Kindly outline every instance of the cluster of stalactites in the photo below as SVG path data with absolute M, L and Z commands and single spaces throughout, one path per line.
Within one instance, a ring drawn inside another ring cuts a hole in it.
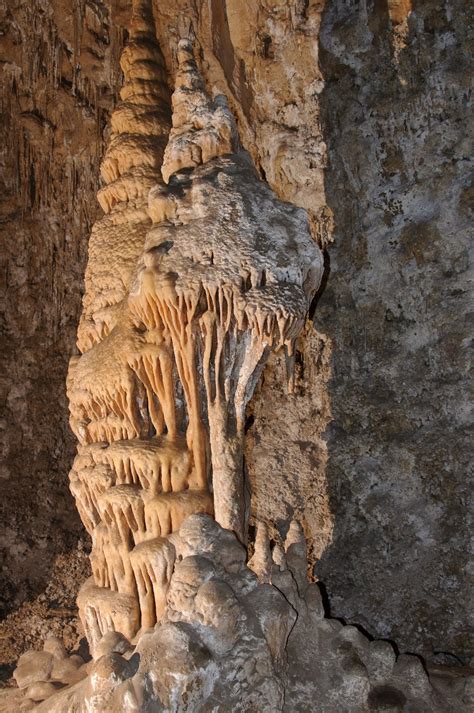
M 181 40 L 178 45 L 178 65 L 175 90 L 172 97 L 172 127 L 164 154 L 161 171 L 166 185 L 173 174 L 179 189 L 158 184 L 149 193 L 147 210 L 155 226 L 148 234 L 138 273 L 144 276 L 136 280 L 129 300 L 130 312 L 152 329 L 167 329 L 172 336 L 174 322 L 178 320 L 182 328 L 192 323 L 204 335 L 208 335 L 216 324 L 218 336 L 232 333 L 237 340 L 239 333 L 251 333 L 252 338 L 276 349 L 285 346 L 291 357 L 295 340 L 303 327 L 308 307 L 320 281 L 322 264 L 320 251 L 314 244 L 307 264 L 301 266 L 301 277 L 281 278 L 273 276 L 272 254 L 251 256 L 255 233 L 262 232 L 256 215 L 243 216 L 242 226 L 244 233 L 251 224 L 250 237 L 239 235 L 242 247 L 236 242 L 228 253 L 219 258 L 223 246 L 211 245 L 207 255 L 200 254 L 200 246 L 208 236 L 193 235 L 193 224 L 212 211 L 212 194 L 216 183 L 220 183 L 231 200 L 234 180 L 242 195 L 237 196 L 245 211 L 245 192 L 264 186 L 249 165 L 248 157 L 240 149 L 235 121 L 222 94 L 213 101 L 209 98 L 189 40 Z M 311 242 L 307 223 L 286 212 L 283 218 L 295 232 L 301 231 L 300 239 Z M 187 234 L 183 236 L 194 256 L 169 250 L 183 238 L 177 232 L 182 225 Z M 275 220 L 279 211 L 288 209 L 273 196 Z M 201 204 L 200 190 L 207 192 L 209 205 Z M 215 205 L 215 224 L 219 222 L 219 204 Z M 242 190 L 242 184 L 250 178 L 251 183 Z
M 211 100 L 207 94 L 189 41 L 180 41 L 178 48 L 179 64 L 173 98 L 173 124 L 163 160 L 162 175 L 168 185 L 155 187 L 149 194 L 149 214 L 153 221 L 128 302 L 131 316 L 150 330 L 169 336 L 189 415 L 187 442 L 194 455 L 196 466 L 205 472 L 207 449 L 210 453 L 216 519 L 245 540 L 242 449 L 245 408 L 270 351 L 285 346 L 290 360 L 295 340 L 304 323 L 308 307 L 321 276 L 321 254 L 311 239 L 305 213 L 281 202 L 258 177 L 246 154 L 240 150 L 234 120 L 223 99 Z M 209 450 L 205 447 L 209 430 Z

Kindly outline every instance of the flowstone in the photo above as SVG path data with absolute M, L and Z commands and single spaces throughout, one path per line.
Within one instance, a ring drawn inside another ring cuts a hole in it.
M 258 562 L 266 561 L 265 552 L 271 552 L 269 567 L 258 576 L 246 564 L 247 552 L 233 533 L 220 527 L 208 514 L 195 514 L 186 519 L 172 539 L 176 559 L 160 623 L 143 632 L 134 646 L 121 633 L 109 631 L 95 648 L 93 660 L 77 670 L 78 682 L 60 689 L 44 689 L 45 701 L 37 706 L 29 696 L 21 703 L 21 710 L 34 710 L 40 713 L 102 713 L 106 711 L 196 713 L 200 711 L 255 711 L 276 712 L 317 711 L 321 713 L 361 713 L 366 711 L 427 713 L 466 712 L 472 709 L 472 679 L 429 677 L 417 656 L 397 655 L 389 641 L 370 641 L 356 628 L 325 617 L 319 584 L 307 582 L 304 538 L 296 522 L 291 525 L 284 548 L 274 548 L 261 532 L 255 556 Z M 37 660 L 34 673 L 26 676 L 27 661 L 21 662 L 16 674 L 19 685 L 29 685 L 25 694 L 41 695 L 40 684 L 46 677 L 42 668 L 50 670 L 50 659 L 43 661 L 43 651 L 25 655 Z
M 252 557 L 247 567 L 247 510 L 243 458 L 245 409 L 271 350 L 285 349 L 291 390 L 294 346 L 322 276 L 322 254 L 312 239 L 305 211 L 280 201 L 257 175 L 248 155 L 240 148 L 236 127 L 224 97 L 208 97 L 188 40 L 180 41 L 171 128 L 164 69 L 148 0 L 134 2 L 129 43 L 121 58 L 124 80 L 120 103 L 112 116 L 112 137 L 101 168 L 105 184 L 98 195 L 105 214 L 92 231 L 78 344 L 82 355 L 71 360 L 68 381 L 72 428 L 81 444 L 69 478 L 78 509 L 92 540 L 92 576 L 79 591 L 78 604 L 93 661 L 87 663 L 48 650 L 28 653 L 20 661 L 15 677 L 26 694 L 21 709 L 63 713 L 67 711 L 283 711 L 314 710 L 327 711 L 446 710 L 450 699 L 432 687 L 418 658 L 398 657 L 387 642 L 369 642 L 358 630 L 325 618 L 318 584 L 308 582 L 306 544 L 300 523 L 292 522 L 284 546 L 270 542 L 264 523 L 259 527 Z M 455 690 L 459 712 L 468 693 Z

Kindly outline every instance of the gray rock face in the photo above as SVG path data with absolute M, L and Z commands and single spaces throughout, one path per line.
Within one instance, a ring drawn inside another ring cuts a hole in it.
M 333 2 L 325 14 L 321 32 L 322 70 L 328 81 L 321 98 L 330 162 L 326 177 L 327 197 L 335 216 L 334 244 L 330 250 L 330 275 L 316 312 L 316 326 L 333 340 L 332 373 L 328 388 L 333 420 L 326 433 L 329 456 L 326 474 L 334 520 L 333 538 L 317 567 L 318 576 L 326 583 L 333 613 L 357 622 L 379 636 L 396 639 L 402 650 L 416 650 L 441 661 L 436 652 L 450 652 L 466 663 L 473 650 L 467 620 L 469 609 L 469 514 L 472 510 L 470 473 L 469 344 L 471 335 L 472 265 L 469 259 L 470 186 L 466 118 L 468 114 L 467 43 L 462 6 L 441 9 L 438 3 L 417 4 L 408 19 L 403 44 L 398 43 L 385 15 L 372 11 L 368 19 Z

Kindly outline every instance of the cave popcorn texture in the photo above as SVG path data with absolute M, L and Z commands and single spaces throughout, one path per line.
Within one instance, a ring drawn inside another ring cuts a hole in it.
M 68 382 L 72 428 L 81 445 L 69 479 L 80 515 L 92 538 L 92 577 L 81 589 L 77 603 L 92 652 L 106 633 L 117 630 L 130 639 L 155 625 L 162 617 L 175 560 L 173 536 L 187 517 L 196 512 L 215 514 L 216 520 L 246 542 L 246 504 L 243 475 L 244 411 L 271 350 L 283 348 L 286 352 L 290 387 L 294 342 L 302 328 L 322 274 L 322 255 L 311 236 L 306 212 L 278 200 L 268 186 L 259 179 L 248 155 L 240 148 L 235 123 L 223 96 L 210 100 L 197 69 L 190 42 L 180 41 L 171 131 L 167 111 L 167 92 L 161 55 L 153 33 L 150 11 L 146 3 L 135 3 L 129 44 L 120 59 L 125 79 L 120 102 L 112 117 L 112 136 L 101 169 L 105 184 L 98 196 L 106 215 L 93 227 L 78 345 L 83 353 L 71 361 Z

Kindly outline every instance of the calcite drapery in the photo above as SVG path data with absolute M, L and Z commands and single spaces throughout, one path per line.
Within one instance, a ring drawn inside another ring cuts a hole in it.
M 105 184 L 98 196 L 106 215 L 93 229 L 78 344 L 83 354 L 71 362 L 68 384 L 72 427 L 81 445 L 70 478 L 80 514 L 92 537 L 92 579 L 81 589 L 78 606 L 93 650 L 104 633 L 113 628 L 131 638 L 141 629 L 152 627 L 160 617 L 174 564 L 173 535 L 186 517 L 195 512 L 215 512 L 216 520 L 245 540 L 245 504 L 242 454 L 245 408 L 271 349 L 286 348 L 290 371 L 294 341 L 302 326 L 322 273 L 321 254 L 311 237 L 305 212 L 279 201 L 258 177 L 246 153 L 240 149 L 235 124 L 223 97 L 208 98 L 188 41 L 180 42 L 171 134 L 165 151 L 164 142 L 169 129 L 164 71 L 147 1 L 141 0 L 134 5 L 130 40 L 121 61 L 125 79 L 121 102 L 112 116 L 112 138 L 101 169 Z

